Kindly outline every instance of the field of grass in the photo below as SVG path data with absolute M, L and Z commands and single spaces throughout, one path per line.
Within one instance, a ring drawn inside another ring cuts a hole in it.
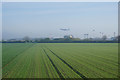
M 2 74 L 3 78 L 116 78 L 118 75 L 118 44 L 116 43 L 3 43 L 2 50 L 3 51 L 2 56 L 2 64 L 3 62 L 2 68 L 3 70 Z

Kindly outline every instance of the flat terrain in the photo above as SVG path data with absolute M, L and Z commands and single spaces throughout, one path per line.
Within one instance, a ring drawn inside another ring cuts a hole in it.
M 2 50 L 3 52 L 2 57 L 3 61 L 2 59 L 3 66 L 2 64 L 3 73 L 2 74 L 3 78 L 116 78 L 118 73 L 118 44 L 116 43 L 4 43 L 2 44 L 3 46 Z

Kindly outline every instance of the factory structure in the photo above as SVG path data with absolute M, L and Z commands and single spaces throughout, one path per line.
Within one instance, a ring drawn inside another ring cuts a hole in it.
M 74 38 L 73 35 L 65 35 L 64 38 L 66 39 L 70 39 Z

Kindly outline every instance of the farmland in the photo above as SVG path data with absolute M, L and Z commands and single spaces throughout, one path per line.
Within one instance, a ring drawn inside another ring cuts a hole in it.
M 116 43 L 3 43 L 2 52 L 3 50 L 2 57 L 2 74 L 3 78 L 116 78 L 118 75 L 118 44 Z

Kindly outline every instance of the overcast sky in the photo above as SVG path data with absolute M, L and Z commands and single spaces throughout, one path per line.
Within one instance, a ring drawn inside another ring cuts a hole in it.
M 89 37 L 101 37 L 100 31 L 109 37 L 113 36 L 113 34 L 115 31 L 117 36 L 118 30 L 118 7 L 117 2 L 70 2 L 72 3 L 64 2 L 43 2 L 35 3 L 31 2 L 31 3 L 26 2 L 20 3 L 21 2 L 18 3 L 3 3 L 2 9 L 3 14 L 2 18 L 3 28 L 3 39 L 19 38 L 23 38 L 24 36 L 28 36 L 32 38 L 38 37 L 36 38 L 43 37 L 62 37 L 65 35 L 71 34 L 72 35 L 75 37 L 83 38 L 84 36 L 84 34 L 89 34 Z M 65 32 L 60 30 L 60 28 L 70 28 L 70 31 Z

